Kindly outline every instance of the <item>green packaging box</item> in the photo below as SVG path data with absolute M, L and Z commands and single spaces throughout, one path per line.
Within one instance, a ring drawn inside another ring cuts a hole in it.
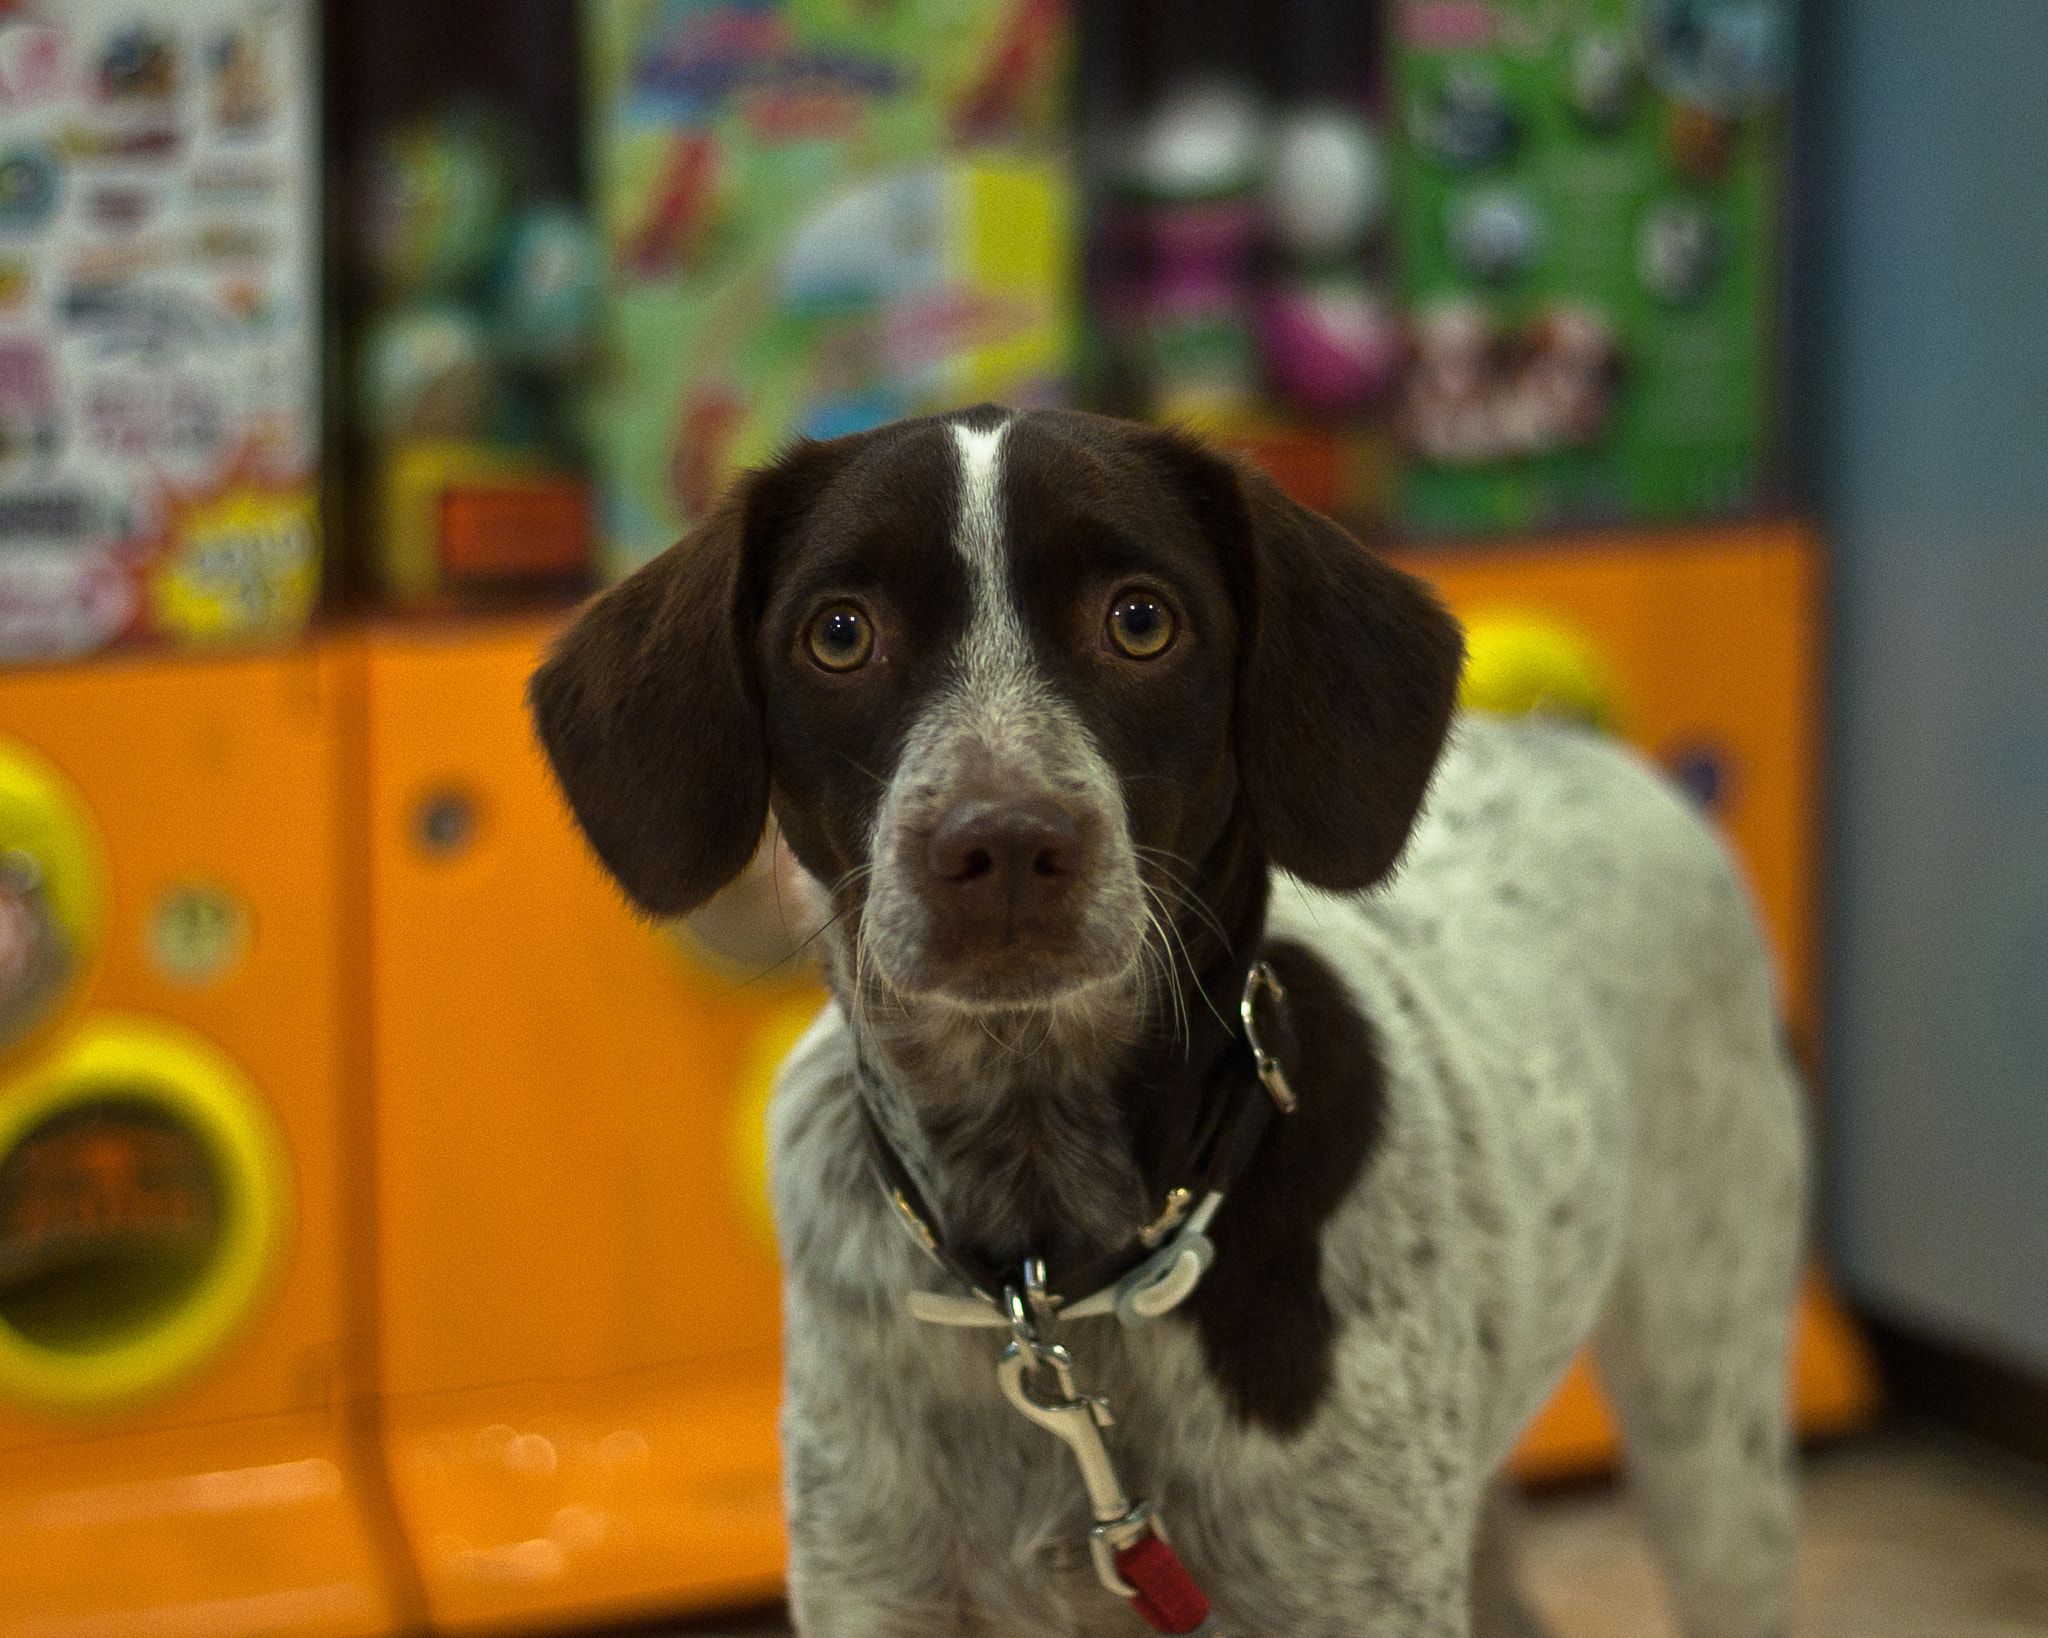
M 1394 103 L 1404 134 L 1397 175 L 1398 265 L 1415 348 L 1400 414 L 1407 456 L 1398 505 L 1403 524 L 1422 535 L 1606 522 L 1671 520 L 1736 512 L 1756 502 L 1770 472 L 1774 362 L 1772 324 L 1790 24 L 1778 0 L 1397 0 L 1392 12 Z

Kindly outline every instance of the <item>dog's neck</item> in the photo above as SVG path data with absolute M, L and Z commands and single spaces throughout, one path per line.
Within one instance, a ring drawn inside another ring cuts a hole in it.
M 1246 822 L 1235 818 L 1200 866 L 1156 865 L 1147 871 L 1157 915 L 1140 959 L 1121 977 L 1048 1007 L 974 1012 L 929 998 L 899 996 L 854 981 L 857 929 L 839 933 L 828 960 L 836 988 L 854 1026 L 869 1105 L 880 1128 L 938 1215 L 947 1240 L 995 1267 L 1016 1267 L 1028 1255 L 1069 1267 L 1122 1246 L 1158 1215 L 1166 1191 L 1188 1180 L 1165 1173 L 1188 1162 L 1192 1130 L 1217 1092 L 1214 1071 L 1238 1041 L 1237 1004 L 1264 925 L 1269 875 L 1266 858 Z

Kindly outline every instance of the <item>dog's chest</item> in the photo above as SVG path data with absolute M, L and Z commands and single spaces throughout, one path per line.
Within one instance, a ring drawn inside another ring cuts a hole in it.
M 846 1559 L 855 1542 L 897 1589 L 908 1587 L 927 1630 L 1081 1638 L 1142 1634 L 1147 1628 L 1097 1578 L 1087 1544 L 1090 1520 L 1080 1476 L 1066 1448 L 1046 1431 L 1021 1419 L 994 1389 L 1000 1335 L 891 1327 L 855 1334 L 837 1326 L 794 1293 L 791 1393 L 801 1412 L 787 1429 L 792 1528 L 799 1542 L 831 1548 L 799 1556 L 805 1596 L 829 1604 L 848 1571 L 855 1597 L 869 1570 Z M 1232 1631 L 1315 1635 L 1350 1631 L 1304 1590 L 1351 1588 L 1361 1609 L 1374 1563 L 1440 1556 L 1468 1487 L 1444 1444 L 1410 1419 L 1354 1406 L 1295 1440 L 1277 1440 L 1238 1423 L 1209 1381 L 1192 1328 L 1167 1320 L 1132 1336 L 1107 1319 L 1062 1328 L 1082 1387 L 1105 1395 L 1117 1413 L 1105 1437 L 1127 1493 L 1156 1507 L 1178 1552 Z M 1429 1376 L 1382 1346 L 1357 1375 L 1381 1369 L 1411 1382 Z M 1423 1495 L 1421 1507 L 1389 1507 L 1388 1495 Z M 834 1345 L 815 1351 L 804 1344 L 830 1335 Z

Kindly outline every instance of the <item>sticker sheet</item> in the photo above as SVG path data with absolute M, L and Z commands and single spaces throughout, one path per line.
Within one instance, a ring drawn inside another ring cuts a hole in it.
M 1405 138 L 1396 167 L 1397 254 L 1413 345 L 1401 417 L 1411 460 L 1402 482 L 1402 520 L 1417 533 L 1451 534 L 1728 515 L 1754 506 L 1769 482 L 1774 436 L 1775 314 L 1783 142 L 1792 55 L 1792 11 L 1783 0 L 1402 0 L 1394 13 L 1394 91 Z
M 317 476 L 318 451 L 317 92 L 312 63 L 313 9 L 305 0 L 0 0 L 0 660 L 74 656 L 135 635 L 194 642 L 254 640 L 292 633 L 305 622 L 318 587 Z

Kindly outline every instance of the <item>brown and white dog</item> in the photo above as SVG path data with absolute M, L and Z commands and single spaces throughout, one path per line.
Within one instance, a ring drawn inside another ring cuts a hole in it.
M 1058 1332 L 1080 1389 L 1115 1406 L 1105 1444 L 1235 1638 L 1450 1634 L 1520 1623 L 1474 1555 L 1492 1475 L 1581 1342 L 1593 1338 L 1684 1630 L 1694 1638 L 1780 1638 L 1788 1631 L 1794 1509 L 1782 1384 L 1804 1175 L 1798 1097 L 1779 1048 L 1768 967 L 1742 888 L 1714 837 L 1664 781 L 1610 743 L 1563 728 L 1452 717 L 1461 639 L 1430 594 L 1248 469 L 1177 435 L 1075 413 L 984 408 L 799 447 L 743 483 L 705 527 L 589 606 L 533 681 L 537 725 L 580 824 L 629 897 L 650 915 L 689 912 L 744 869 L 770 815 L 818 889 L 832 1000 L 784 1069 L 772 1115 L 773 1186 L 786 1271 L 785 1459 L 794 1611 L 808 1635 L 1136 1634 L 1140 1615 L 1101 1584 L 1076 1465 L 997 1385 L 1001 1331 L 926 1322 L 1011 1305 L 1019 1348 Z M 1113 1283 L 1158 1242 L 1214 1254 L 1171 1312 L 1078 1318 L 1084 1286 Z M 1238 1007 L 1259 960 L 1286 992 L 1265 1027 L 1295 1107 L 1271 1114 Z M 1222 1195 L 1194 1235 L 1189 1200 Z

